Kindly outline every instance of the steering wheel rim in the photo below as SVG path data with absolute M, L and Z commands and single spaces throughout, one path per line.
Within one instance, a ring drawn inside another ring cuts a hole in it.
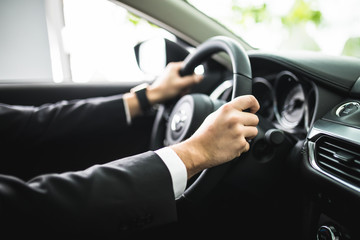
M 252 74 L 250 62 L 247 54 L 243 47 L 237 42 L 229 37 L 217 36 L 209 39 L 197 47 L 195 51 L 187 56 L 184 61 L 184 65 L 180 71 L 180 75 L 184 76 L 193 74 L 195 68 L 214 54 L 221 52 L 226 52 L 229 56 L 232 64 L 233 80 L 233 84 L 232 99 L 242 95 L 252 94 Z M 231 162 L 218 166 L 203 170 L 197 178 L 191 185 L 187 187 L 182 195 L 178 200 L 186 199 L 195 202 L 201 201 L 201 199 L 209 193 L 226 172 Z M 164 114 L 166 114 L 166 107 L 162 104 L 158 110 L 153 126 L 151 140 L 151 146 L 150 148 L 154 150 L 162 147 L 159 141 L 160 136 L 164 135 L 164 129 L 160 126 L 165 124 Z
M 222 52 L 226 52 L 229 56 L 232 64 L 233 78 L 234 82 L 233 88 L 232 99 L 236 98 L 235 97 L 252 93 L 252 73 L 250 61 L 246 52 L 242 46 L 237 42 L 231 38 L 222 36 L 218 36 L 209 39 L 202 44 L 197 47 L 195 52 L 187 56 L 184 61 L 184 66 L 180 71 L 180 75 L 184 76 L 193 74 L 195 68 L 205 60 L 211 56 L 216 53 Z

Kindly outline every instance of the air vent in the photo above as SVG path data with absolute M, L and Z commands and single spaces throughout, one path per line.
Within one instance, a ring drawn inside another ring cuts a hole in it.
M 360 187 L 360 146 L 355 145 L 338 139 L 327 137 L 321 137 L 316 143 L 316 151 L 315 153 L 317 165 L 322 169 L 327 172 L 337 177 L 353 184 Z

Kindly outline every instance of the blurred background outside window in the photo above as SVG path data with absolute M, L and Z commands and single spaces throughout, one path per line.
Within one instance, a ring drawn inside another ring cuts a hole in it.
M 360 57 L 360 1 L 356 0 L 336 1 L 338 0 L 289 0 L 285 1 L 277 0 L 214 0 L 210 1 L 196 0 L 189 0 L 188 2 L 203 12 L 228 28 L 241 37 L 251 45 L 262 50 L 276 51 L 281 50 L 301 50 L 318 51 L 333 55 L 343 55 Z

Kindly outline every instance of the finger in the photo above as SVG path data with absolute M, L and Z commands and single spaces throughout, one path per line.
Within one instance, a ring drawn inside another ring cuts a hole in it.
M 171 62 L 167 65 L 170 67 L 174 69 L 179 71 L 182 67 L 183 66 L 183 62 Z
M 234 99 L 230 102 L 234 107 L 240 111 L 243 111 L 249 108 L 251 113 L 256 113 L 260 108 L 260 106 L 256 98 L 252 95 L 242 95 L 244 96 L 240 96 Z
M 248 151 L 250 149 L 250 145 L 246 140 L 242 140 L 244 141 L 240 144 L 241 148 L 238 150 L 240 151 L 238 155 L 239 156 L 243 153 Z
M 202 75 L 198 75 L 194 74 L 192 75 L 186 76 L 181 78 L 179 81 L 181 81 L 182 86 L 184 87 L 188 87 L 198 83 L 203 79 L 203 76 Z
M 258 133 L 258 129 L 256 127 L 250 126 L 246 126 L 248 127 L 244 127 L 243 133 L 246 140 L 248 140 L 252 139 L 256 137 Z
M 243 125 L 246 126 L 257 126 L 259 122 L 259 120 L 258 116 L 252 113 L 246 112 L 239 112 L 239 116 Z
M 250 144 L 247 142 L 243 150 L 243 152 L 248 152 L 250 148 Z
M 180 69 L 182 68 L 183 64 L 182 62 L 172 62 L 168 63 L 165 69 L 165 71 L 167 71 L 173 74 L 175 74 L 180 77 Z

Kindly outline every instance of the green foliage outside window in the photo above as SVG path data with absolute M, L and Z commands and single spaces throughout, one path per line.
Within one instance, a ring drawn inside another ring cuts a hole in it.
M 299 24 L 311 22 L 315 24 L 317 26 L 321 23 L 322 19 L 322 14 L 319 10 L 313 9 L 312 5 L 310 1 L 298 0 L 296 0 L 295 4 L 287 15 L 282 17 L 281 19 L 284 26 L 286 26 L 290 27 L 294 25 Z

